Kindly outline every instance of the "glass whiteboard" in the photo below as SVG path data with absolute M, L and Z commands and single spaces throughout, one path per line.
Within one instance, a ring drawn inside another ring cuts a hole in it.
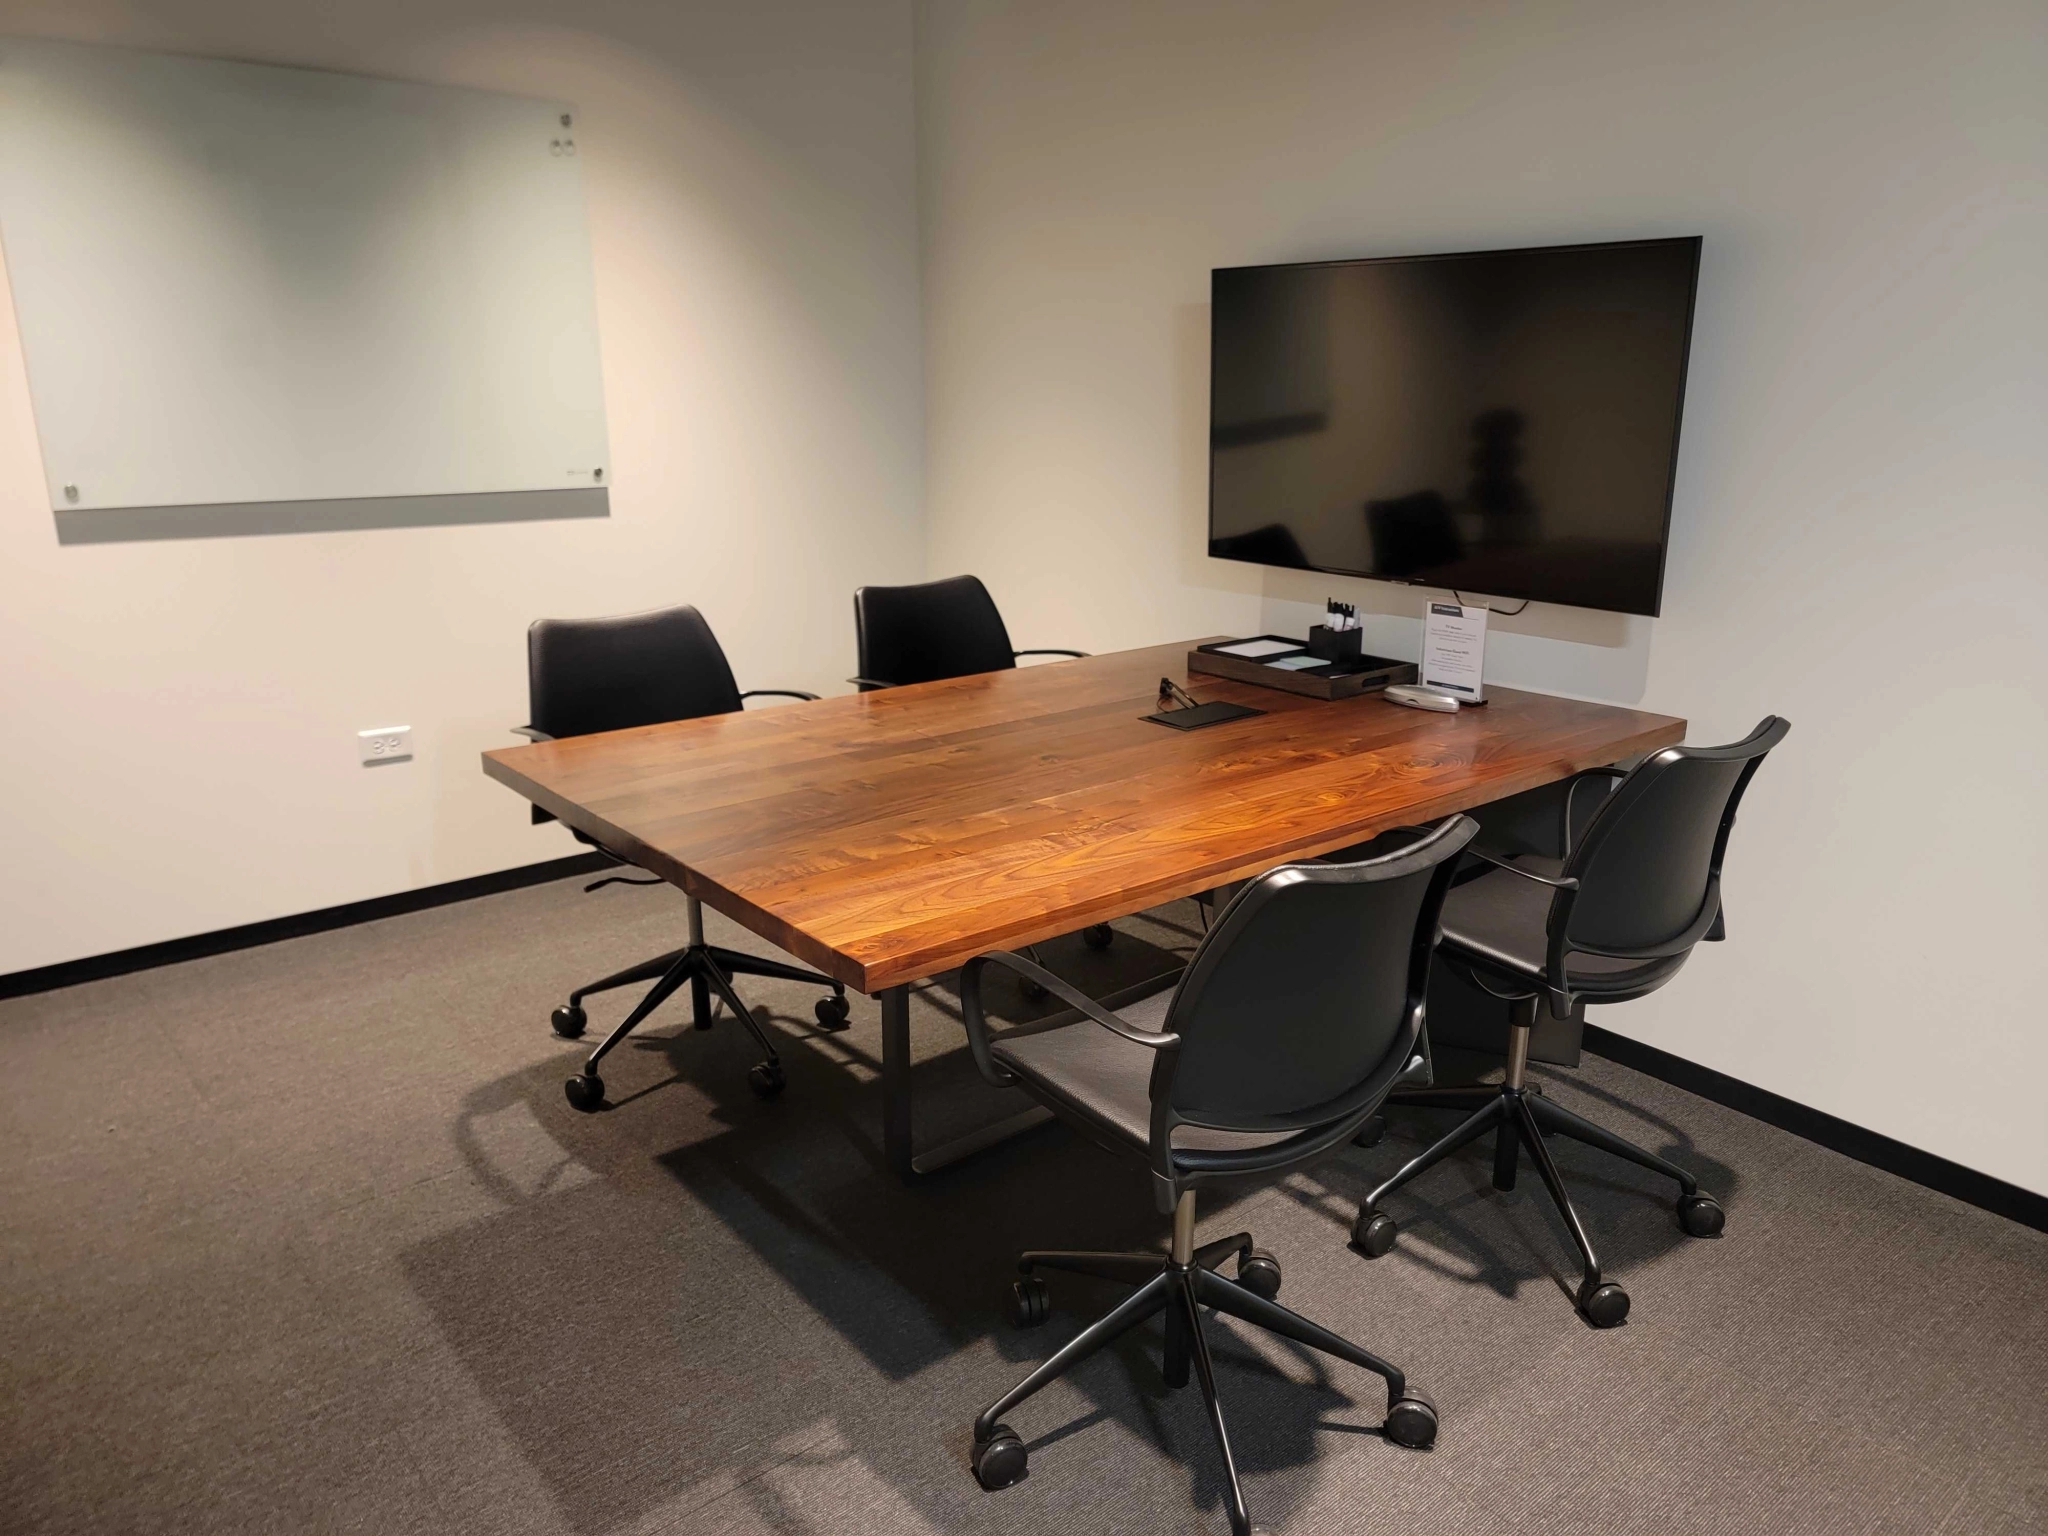
M 516 516 L 602 514 L 609 477 L 591 258 L 573 111 L 559 104 L 465 89 L 70 44 L 0 40 L 0 227 L 53 510 L 60 517 L 116 509 L 265 508 L 282 531 L 300 503 L 405 504 L 411 521 L 469 521 L 455 497 Z M 319 509 L 304 507 L 308 526 L 332 526 Z

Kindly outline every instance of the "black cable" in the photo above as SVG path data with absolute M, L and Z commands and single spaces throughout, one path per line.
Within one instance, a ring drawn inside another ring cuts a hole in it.
M 587 894 L 612 884 L 641 886 L 656 885 L 667 883 L 660 877 L 653 877 L 645 879 L 638 879 L 622 875 L 610 875 L 586 885 L 583 890 Z
M 1513 610 L 1492 609 L 1489 604 L 1489 611 L 1499 613 L 1503 616 L 1516 616 L 1526 610 L 1532 600 L 1524 599 L 1519 607 Z M 1456 589 L 1450 589 L 1461 606 L 1471 606 Z

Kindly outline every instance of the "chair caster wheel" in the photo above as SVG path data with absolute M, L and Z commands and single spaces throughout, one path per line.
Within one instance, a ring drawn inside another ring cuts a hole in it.
M 1388 1129 L 1388 1122 L 1385 1114 L 1374 1114 L 1363 1123 L 1353 1139 L 1353 1145 L 1366 1148 L 1377 1146 L 1383 1139 Z
M 761 1062 L 750 1068 L 748 1075 L 749 1086 L 758 1097 L 772 1100 L 782 1092 L 786 1084 L 786 1077 L 779 1063 Z
M 1704 1195 L 1681 1197 L 1676 1208 L 1681 1227 L 1688 1235 L 1697 1238 L 1713 1238 L 1721 1235 L 1725 1222 L 1725 1211 L 1712 1197 Z
M 1376 1258 L 1384 1255 L 1394 1247 L 1398 1232 L 1397 1224 L 1383 1212 L 1374 1213 L 1369 1217 L 1362 1210 L 1353 1230 L 1352 1245 L 1369 1258 Z
M 1113 942 L 1114 930 L 1108 923 L 1090 925 L 1083 930 L 1084 943 L 1091 949 L 1102 950 L 1109 948 Z
M 1270 1252 L 1254 1248 L 1240 1255 L 1236 1267 L 1237 1282 L 1247 1290 L 1267 1301 L 1273 1300 L 1280 1291 L 1282 1283 L 1282 1270 L 1276 1258 Z
M 814 1015 L 819 1027 L 829 1032 L 838 1032 L 847 1028 L 850 1015 L 850 1004 L 842 994 L 818 999 L 814 1007 Z
M 1044 1282 L 1035 1276 L 1027 1274 L 1012 1283 L 1012 1322 L 1019 1328 L 1035 1327 L 1044 1323 L 1049 1316 L 1050 1308 L 1049 1292 Z
M 1578 1302 L 1578 1310 L 1593 1327 L 1605 1329 L 1620 1325 L 1627 1317 L 1630 1307 L 1630 1299 L 1622 1288 L 1610 1281 L 1588 1291 L 1582 1290 Z
M 604 1100 L 604 1085 L 600 1076 L 583 1072 L 565 1081 L 565 1096 L 572 1107 L 583 1113 L 593 1113 L 602 1107 Z
M 551 1025 L 554 1033 L 561 1038 L 575 1039 L 584 1035 L 587 1025 L 587 1016 L 584 1009 L 579 1005 L 572 1003 L 556 1008 L 551 1015 Z
M 1410 1388 L 1389 1407 L 1384 1424 L 1386 1436 L 1403 1447 L 1419 1450 L 1431 1448 L 1436 1439 L 1440 1421 L 1433 1403 L 1425 1394 Z
M 984 1490 L 995 1491 L 1012 1485 L 1026 1476 L 1028 1459 L 1024 1443 L 1008 1426 L 998 1425 L 988 1440 L 975 1445 L 972 1455 L 972 1469 L 977 1480 Z

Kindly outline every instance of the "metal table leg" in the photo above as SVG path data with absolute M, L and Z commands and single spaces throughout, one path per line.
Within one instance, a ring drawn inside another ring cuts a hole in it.
M 899 985 L 884 989 L 880 995 L 882 1034 L 883 1141 L 887 1163 L 892 1173 L 907 1180 L 913 1173 L 913 1113 L 909 1035 L 909 986 Z
M 886 1162 L 892 1173 L 907 1181 L 952 1164 L 1053 1118 L 1049 1110 L 1037 1105 L 920 1154 L 915 1149 L 909 1030 L 909 986 L 899 985 L 881 991 L 882 1037 L 883 1140 Z

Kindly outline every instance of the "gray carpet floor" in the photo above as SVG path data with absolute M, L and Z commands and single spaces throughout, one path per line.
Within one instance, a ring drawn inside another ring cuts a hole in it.
M 544 1022 L 565 988 L 679 941 L 682 905 L 674 893 L 562 883 L 0 1004 L 0 1520 L 5 1532 L 984 1533 L 1226 1530 L 1199 1394 L 1162 1387 L 1154 1330 L 1102 1355 L 1012 1416 L 1033 1457 L 1022 1485 L 986 1495 L 965 1468 L 974 1412 L 1114 1298 L 1111 1287 L 1055 1277 L 1052 1322 L 1019 1333 L 1000 1310 L 1017 1249 L 1162 1244 L 1141 1173 L 1050 1126 L 907 1189 L 880 1169 L 877 1008 L 860 998 L 844 1035 L 809 1029 L 810 989 L 750 982 L 784 1046 L 789 1090 L 775 1103 L 747 1091 L 748 1041 L 730 1020 L 699 1034 L 673 1009 L 607 1064 L 613 1108 L 579 1116 L 560 1091 L 576 1055 Z M 1378 1379 L 1219 1323 L 1219 1375 L 1256 1519 L 1287 1533 L 1894 1533 L 1989 1536 L 2048 1528 L 2048 1240 L 1606 1062 L 1542 1075 L 1558 1099 L 1692 1165 L 1730 1213 L 1725 1240 L 1686 1240 L 1658 1183 L 1594 1152 L 1557 1146 L 1597 1242 L 1636 1303 L 1624 1328 L 1595 1333 L 1575 1317 L 1564 1236 L 1533 1179 L 1499 1197 L 1476 1150 L 1396 1198 L 1402 1246 L 1368 1263 L 1344 1244 L 1356 1197 L 1446 1121 L 1402 1111 L 1382 1146 L 1207 1205 L 1204 1236 L 1248 1227 L 1285 1265 L 1284 1301 L 1403 1364 L 1443 1412 L 1439 1446 L 1419 1455 L 1382 1439 Z M 935 986 L 913 1005 L 923 1136 L 946 1136 L 1009 1107 L 970 1075 L 950 993 Z M 1055 968 L 1103 989 L 1159 967 L 1190 943 L 1186 907 L 1127 921 L 1108 954 L 1049 945 Z M 594 1029 L 623 1015 L 628 995 L 593 1007 Z

